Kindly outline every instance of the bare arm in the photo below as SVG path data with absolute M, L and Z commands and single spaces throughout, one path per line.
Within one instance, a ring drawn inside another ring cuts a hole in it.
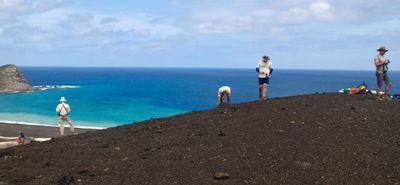
M 66 110 L 68 113 L 72 110 L 71 109 L 69 105 L 66 105 Z
M 376 59 L 375 62 L 375 64 L 377 67 L 383 65 L 388 64 L 388 60 L 387 59 L 383 61 L 381 61 L 378 59 Z

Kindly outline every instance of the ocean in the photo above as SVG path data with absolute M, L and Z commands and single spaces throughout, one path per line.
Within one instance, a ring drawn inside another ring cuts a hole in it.
M 195 110 L 203 110 L 216 107 L 217 99 L 217 91 L 220 86 L 229 85 L 232 90 L 232 103 L 258 100 L 258 81 L 255 69 L 196 69 L 184 68 L 180 69 L 164 68 L 111 68 L 37 67 L 21 67 L 21 71 L 31 84 L 35 86 L 48 85 L 44 90 L 24 93 L 0 94 L 0 122 L 15 122 L 29 124 L 39 124 L 57 126 L 57 116 L 55 109 L 61 96 L 65 96 L 72 110 L 70 116 L 74 123 L 81 127 L 97 127 L 106 128 L 150 119 L 170 116 Z M 268 92 L 268 98 L 307 94 L 319 92 L 336 92 L 341 88 L 354 87 L 365 81 L 370 89 L 375 89 L 375 71 L 333 71 L 311 70 L 285 70 L 275 69 L 272 75 Z M 400 82 L 400 72 L 390 72 L 389 75 L 393 83 L 392 94 L 400 92 L 400 86 L 395 82 Z

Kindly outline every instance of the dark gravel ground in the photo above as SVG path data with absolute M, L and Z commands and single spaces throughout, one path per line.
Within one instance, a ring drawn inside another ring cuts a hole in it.
M 37 143 L 0 150 L 0 185 L 37 184 L 136 184 L 140 185 L 151 184 L 157 185 L 176 184 L 182 185 L 233 184 L 337 184 L 341 185 L 348 184 L 373 185 L 400 184 L 400 101 L 379 101 L 375 97 L 364 95 L 315 94 L 302 96 L 275 99 L 264 102 L 254 102 L 232 105 L 225 105 L 212 110 L 202 111 L 160 119 L 151 120 L 135 124 L 59 138 L 46 142 Z

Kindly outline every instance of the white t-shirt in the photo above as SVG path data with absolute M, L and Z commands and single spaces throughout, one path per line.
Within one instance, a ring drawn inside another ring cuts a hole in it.
M 70 111 L 70 106 L 68 104 L 64 103 L 60 103 L 56 108 L 56 112 L 60 114 L 59 115 L 63 116 L 67 115 Z
M 272 62 L 270 61 L 267 62 L 261 61 L 257 64 L 257 68 L 259 69 L 259 78 L 264 78 L 269 77 L 272 66 Z
M 219 88 L 218 92 L 218 96 L 223 93 L 227 93 L 230 94 L 231 92 L 231 88 L 228 86 L 223 86 Z

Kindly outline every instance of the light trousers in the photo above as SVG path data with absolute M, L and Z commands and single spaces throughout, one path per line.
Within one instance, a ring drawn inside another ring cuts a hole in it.
M 60 135 L 63 136 L 64 134 L 64 122 L 67 122 L 70 126 L 70 130 L 73 134 L 74 132 L 74 125 L 72 123 L 71 119 L 67 116 L 59 116 L 59 121 Z

